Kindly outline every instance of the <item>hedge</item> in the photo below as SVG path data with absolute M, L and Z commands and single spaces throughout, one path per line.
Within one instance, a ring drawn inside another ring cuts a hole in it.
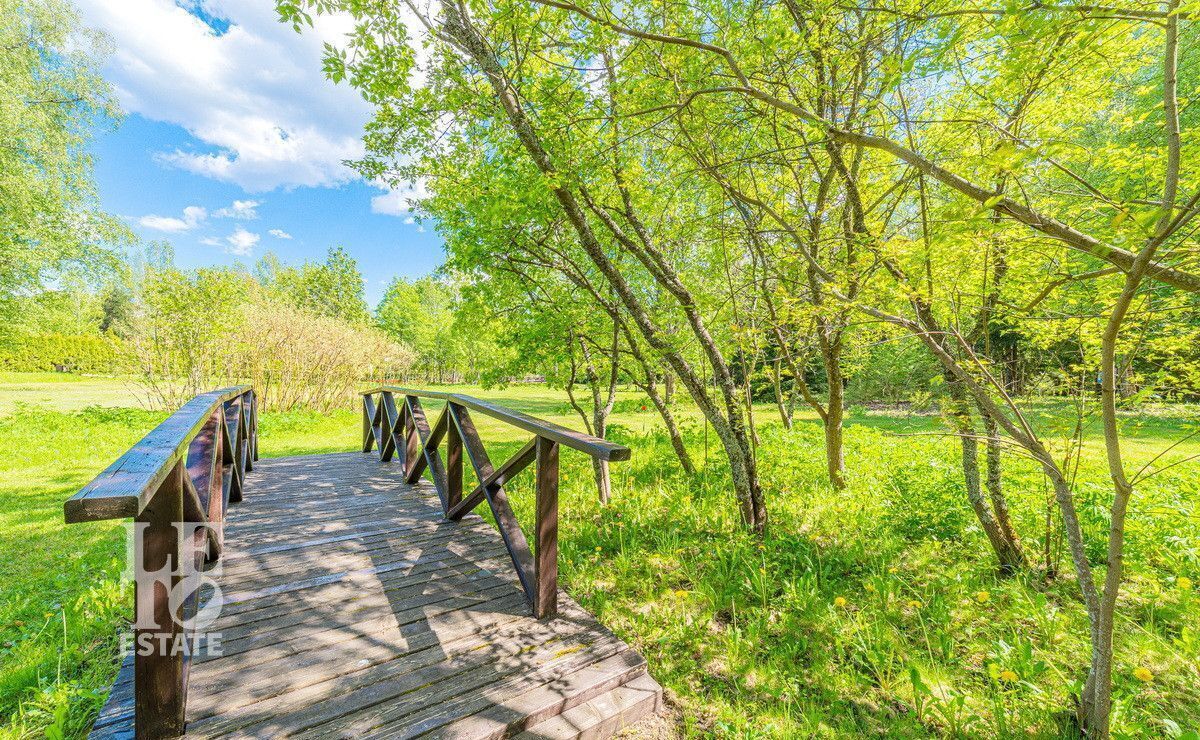
M 0 369 L 27 372 L 62 370 L 73 372 L 94 373 L 117 373 L 128 369 L 128 355 L 122 346 L 122 341 L 116 338 L 91 335 L 74 336 L 57 334 L 17 336 L 0 341 Z

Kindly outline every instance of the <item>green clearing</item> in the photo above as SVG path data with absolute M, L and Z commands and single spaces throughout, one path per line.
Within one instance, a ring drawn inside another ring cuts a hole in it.
M 955 441 L 941 436 L 938 417 L 854 408 L 846 430 L 850 489 L 835 494 L 824 481 L 820 426 L 808 418 L 785 432 L 769 406 L 759 406 L 760 452 L 772 523 L 763 539 L 746 534 L 736 520 L 715 436 L 709 435 L 711 465 L 693 481 L 681 476 L 655 413 L 633 392 L 619 399 L 609 436 L 634 448 L 634 460 L 613 467 L 614 503 L 603 510 L 596 502 L 587 460 L 565 453 L 560 552 L 564 584 L 571 594 L 648 657 L 654 676 L 675 695 L 684 733 L 739 737 L 885 734 L 892 737 L 1005 735 L 1011 730 L 1052 737 L 1087 654 L 1085 615 L 1063 554 L 1059 579 L 999 579 L 963 494 Z M 62 525 L 61 502 L 165 416 L 141 409 L 123 380 L 12 373 L 0 376 L 0 569 L 5 575 L 0 610 L 0 738 L 41 736 L 61 728 L 68 737 L 84 735 L 115 671 L 116 636 L 132 604 L 122 585 L 123 529 L 119 524 Z M 1200 464 L 1183 464 L 1149 478 L 1140 488 L 1128 534 L 1130 559 L 1117 647 L 1116 730 L 1130 736 L 1170 736 L 1200 729 L 1200 593 L 1179 584 L 1200 580 Z M 260 429 L 263 456 L 349 450 L 359 445 L 359 417 L 350 408 L 333 414 L 263 414 Z M 1130 457 L 1143 463 L 1198 425 L 1198 409 L 1172 406 L 1126 416 Z M 1040 471 L 1013 453 L 1005 468 L 1017 525 L 1031 554 L 1041 557 L 1046 491 Z M 521 386 L 498 390 L 457 388 L 563 424 L 580 426 L 564 397 L 541 386 Z M 1090 454 L 1080 473 L 1084 526 L 1092 533 L 1107 525 L 1102 455 Z M 525 441 L 479 419 L 494 458 L 501 458 Z M 697 415 L 681 408 L 687 442 L 698 462 L 704 460 L 705 436 Z M 1070 429 L 1068 408 L 1042 401 L 1035 417 L 1048 428 Z M 522 479 L 511 494 L 524 523 L 532 518 L 531 482 Z M 1200 453 L 1200 438 L 1173 449 L 1167 460 Z M 1150 682 L 1133 677 L 1136 667 L 1151 671 Z

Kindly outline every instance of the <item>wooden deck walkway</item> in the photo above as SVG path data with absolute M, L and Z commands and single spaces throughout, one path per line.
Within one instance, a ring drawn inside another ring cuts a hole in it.
M 219 619 L 204 631 L 220 635 L 220 655 L 197 655 L 189 664 L 186 737 L 300 737 L 603 737 L 658 710 L 662 691 L 647 674 L 645 660 L 560 591 L 558 616 L 535 620 L 499 532 L 473 513 L 458 522 L 446 520 L 435 487 L 425 479 L 409 486 L 397 467 L 365 454 L 347 453 L 261 460 L 245 476 L 245 499 L 226 514 L 219 586 L 224 596 Z M 124 667 L 91 735 L 98 738 L 133 737 L 133 661 Z

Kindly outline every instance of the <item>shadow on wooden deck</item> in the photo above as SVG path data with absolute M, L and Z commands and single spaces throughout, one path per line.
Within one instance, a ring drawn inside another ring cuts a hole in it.
M 519 733 L 524 737 L 604 737 L 660 708 L 661 690 L 647 674 L 644 659 L 561 592 L 559 615 L 540 621 L 534 618 L 497 530 L 473 514 L 457 522 L 447 521 L 430 483 L 404 484 L 398 468 L 358 452 L 261 460 L 247 476 L 247 499 L 227 515 L 224 556 L 215 575 L 221 612 L 206 632 L 220 636 L 220 650 L 197 656 L 190 665 L 186 737 L 500 737 Z M 93 737 L 132 737 L 132 668 L 125 665 L 93 730 Z

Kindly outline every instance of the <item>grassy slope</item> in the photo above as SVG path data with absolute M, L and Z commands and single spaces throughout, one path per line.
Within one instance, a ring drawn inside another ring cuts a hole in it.
M 811 418 L 787 433 L 773 421 L 773 408 L 762 406 L 764 478 L 774 525 L 762 541 L 740 533 L 713 436 L 708 473 L 691 482 L 678 475 L 654 414 L 632 396 L 620 401 L 612 435 L 635 448 L 635 460 L 614 468 L 615 504 L 604 511 L 595 503 L 587 461 L 564 454 L 562 556 L 565 585 L 578 599 L 646 653 L 656 676 L 678 695 L 690 731 L 742 736 L 805 734 L 923 736 L 933 733 L 996 734 L 1013 727 L 1054 734 L 1054 712 L 1064 707 L 1086 650 L 1084 621 L 1071 578 L 996 580 L 960 490 L 951 441 L 937 436 L 937 418 L 856 412 L 848 425 L 848 463 L 854 475 L 850 490 L 836 496 L 823 484 L 819 429 Z M 120 583 L 123 529 L 114 524 L 63 526 L 61 502 L 163 417 L 128 406 L 136 403 L 120 380 L 0 374 L 0 719 L 0 737 L 38 735 L 46 725 L 60 724 L 68 736 L 83 733 L 112 676 L 116 628 L 130 607 L 130 593 Z M 1200 476 L 1195 465 L 1182 465 L 1148 481 L 1139 494 L 1136 524 L 1130 528 L 1131 569 L 1118 660 L 1118 726 L 1130 734 L 1160 735 L 1178 727 L 1200 729 L 1200 597 L 1176 586 L 1179 575 L 1200 581 Z M 358 445 L 359 418 L 350 410 L 330 415 L 263 414 L 262 452 L 268 456 L 353 449 Z M 1012 455 L 1006 469 L 1017 521 L 1030 549 L 1041 553 L 1045 489 L 1040 473 Z M 1128 418 L 1131 457 L 1147 460 L 1195 419 L 1175 410 Z M 576 428 L 580 422 L 559 395 L 536 386 L 495 391 L 464 390 Z M 1084 521 L 1091 529 L 1103 526 L 1104 474 L 1096 460 L 1080 472 Z M 480 417 L 479 425 L 494 459 L 502 459 L 524 439 Z M 700 459 L 706 446 L 697 415 L 683 411 L 690 446 Z M 511 494 L 523 522 L 531 521 L 531 484 L 523 479 Z M 1063 426 L 1061 409 L 1047 405 L 1042 423 Z M 1137 665 L 1156 673 L 1149 684 L 1131 678 Z M 1195 442 L 1178 447 L 1177 456 L 1200 452 Z M 1010 669 L 1018 681 L 998 677 Z

